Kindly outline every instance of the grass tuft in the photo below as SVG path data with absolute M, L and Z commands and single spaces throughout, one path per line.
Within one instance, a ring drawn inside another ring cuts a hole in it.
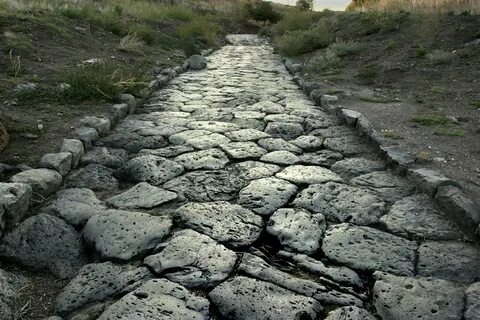
M 316 55 L 308 61 L 307 65 L 307 69 L 311 72 L 320 73 L 327 73 L 331 74 L 337 72 L 341 66 L 341 60 L 332 50 L 328 49 L 324 53 Z
M 118 48 L 119 50 L 127 52 L 140 54 L 143 53 L 144 46 L 144 42 L 135 34 L 130 33 L 121 39 Z
M 428 62 L 434 65 L 448 64 L 452 64 L 456 57 L 455 53 L 450 52 L 438 49 L 437 49 L 426 55 Z
M 464 137 L 465 135 L 465 130 L 459 129 L 440 128 L 434 131 L 433 134 L 439 136 L 459 137 Z
M 344 41 L 337 39 L 336 43 L 331 44 L 329 48 L 334 52 L 337 56 L 342 57 L 350 55 L 353 55 L 358 53 L 365 49 L 365 45 L 359 42 L 353 41 L 352 40 Z
M 410 119 L 412 122 L 417 123 L 421 125 L 428 126 L 447 125 L 451 122 L 450 121 L 446 116 L 440 115 L 417 115 L 419 116 L 415 116 Z

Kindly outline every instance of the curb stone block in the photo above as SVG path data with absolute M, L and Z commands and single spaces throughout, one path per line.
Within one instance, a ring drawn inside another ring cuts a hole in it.
M 62 183 L 62 176 L 58 172 L 54 170 L 41 168 L 42 169 L 33 169 L 21 172 L 17 174 L 11 178 L 12 182 L 17 183 L 23 183 L 28 184 L 32 187 L 32 191 L 41 195 L 47 197 L 58 190 Z
M 28 210 L 31 197 L 32 197 L 32 190 L 31 186 L 27 184 L 17 183 L 0 183 L 0 235 L 2 228 L 6 222 L 7 225 L 12 225 L 20 221 L 24 217 Z
M 455 186 L 449 185 L 445 186 L 440 186 L 435 196 L 435 198 L 440 208 L 450 216 L 460 225 L 464 227 L 468 230 L 474 232 L 480 221 L 480 205 L 476 203 L 465 194 L 462 190 Z
M 318 82 L 304 81 L 302 87 L 303 90 L 306 95 L 309 95 L 313 90 L 318 89 L 320 88 L 320 84 Z
M 355 127 L 358 120 L 362 115 L 361 113 L 353 110 L 347 109 L 342 109 L 341 112 L 341 116 L 346 123 L 347 125 Z
M 137 102 L 134 96 L 130 94 L 120 94 L 120 101 L 127 104 L 128 108 L 128 113 L 132 114 L 133 112 L 134 114 L 136 107 L 137 109 Z
M 84 146 L 84 150 L 87 150 L 91 148 L 93 144 L 99 137 L 98 133 L 94 128 L 86 127 L 80 127 L 76 129 L 75 128 L 74 135 L 75 137 L 82 142 Z
M 407 150 L 398 146 L 385 146 L 381 145 L 380 148 L 381 151 L 386 158 L 388 163 L 394 167 L 399 170 L 400 174 L 405 175 L 409 166 L 413 164 L 417 159 Z
M 111 108 L 112 114 L 110 118 L 112 125 L 116 125 L 123 119 L 127 116 L 129 109 L 127 104 L 126 103 L 123 103 L 119 104 L 114 104 Z
M 80 123 L 85 127 L 89 127 L 94 128 L 97 132 L 99 136 L 104 136 L 108 134 L 110 130 L 111 126 L 110 120 L 106 118 L 93 116 L 87 116 L 80 119 Z
M 462 189 L 460 185 L 456 182 L 436 171 L 424 168 L 414 169 L 416 170 L 410 169 L 408 172 L 408 176 L 422 192 L 432 197 L 434 197 L 439 187 L 444 186 L 450 185 Z
M 81 157 L 83 156 L 84 152 L 84 146 L 82 142 L 82 141 L 75 139 L 64 139 L 63 143 L 60 149 L 60 152 L 63 153 L 67 152 L 71 154 L 72 158 L 71 161 L 71 167 L 72 169 L 77 167 L 79 163 Z
M 46 154 L 41 158 L 40 163 L 40 167 L 51 169 L 58 171 L 62 176 L 66 176 L 70 170 L 72 166 L 72 154 L 69 152 L 62 152 L 58 153 L 54 153 Z
M 321 106 L 321 99 L 323 95 L 322 91 L 318 89 L 315 89 L 311 91 L 309 96 L 312 101 L 314 101 L 315 105 L 320 106 Z
M 360 116 L 357 121 L 356 125 L 356 129 L 359 135 L 362 136 L 368 137 L 373 133 L 375 132 L 374 126 L 373 125 L 365 116 L 361 115 Z

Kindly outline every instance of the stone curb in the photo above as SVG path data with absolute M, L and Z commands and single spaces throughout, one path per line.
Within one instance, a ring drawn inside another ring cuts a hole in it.
M 44 199 L 57 192 L 61 187 L 67 174 L 78 166 L 80 159 L 87 150 L 91 149 L 95 141 L 102 137 L 107 135 L 125 118 L 129 115 L 135 113 L 136 109 L 142 106 L 146 100 L 155 91 L 163 87 L 174 78 L 190 69 L 189 58 L 180 66 L 161 70 L 154 74 L 154 78 L 137 98 L 130 94 L 119 94 L 121 103 L 112 105 L 109 117 L 86 116 L 79 120 L 80 125 L 74 129 L 70 138 L 65 138 L 58 153 L 51 153 L 43 155 L 37 168 L 23 171 L 13 176 L 10 182 L 0 183 L 0 239 L 5 228 L 10 227 L 20 222 L 26 214 L 34 196 Z M 201 52 L 204 57 L 212 53 L 212 49 Z
M 412 168 L 417 160 L 415 156 L 397 144 L 385 138 L 377 131 L 372 123 L 360 112 L 344 108 L 339 103 L 338 96 L 327 95 L 322 92 L 318 83 L 304 80 L 301 76 L 302 65 L 287 58 L 281 58 L 288 72 L 293 76 L 293 80 L 300 88 L 314 103 L 325 111 L 338 117 L 346 124 L 356 129 L 359 136 L 364 137 L 366 142 L 374 147 L 382 156 L 390 167 L 400 175 L 406 176 L 417 189 L 431 197 L 438 206 L 455 222 L 463 229 L 479 238 L 480 224 L 480 205 L 466 195 L 459 183 L 447 177 L 440 172 L 423 168 Z

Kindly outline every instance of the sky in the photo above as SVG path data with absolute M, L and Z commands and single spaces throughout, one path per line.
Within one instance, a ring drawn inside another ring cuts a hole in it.
M 314 0 L 315 6 L 315 10 L 321 10 L 327 8 L 334 10 L 344 10 L 349 3 L 350 3 L 350 0 Z M 278 3 L 294 5 L 296 2 L 296 0 L 270 0 L 270 1 Z

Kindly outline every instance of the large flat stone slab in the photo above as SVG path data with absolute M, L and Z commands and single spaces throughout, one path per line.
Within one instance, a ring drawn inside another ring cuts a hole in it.
M 347 222 L 358 225 L 367 225 L 376 223 L 385 212 L 385 204 L 379 196 L 372 192 L 366 189 L 354 187 L 338 183 L 331 182 L 324 184 L 318 184 L 312 185 L 300 192 L 293 202 L 295 206 L 307 209 L 311 211 L 323 214 L 328 220 L 336 222 Z
M 417 194 L 402 199 L 394 203 L 387 214 L 382 217 L 380 221 L 389 231 L 399 236 L 407 238 L 438 240 L 448 240 L 461 239 L 462 235 L 458 227 L 446 217 L 444 213 L 438 210 L 429 197 L 423 194 Z
M 238 176 L 246 180 L 253 180 L 270 177 L 282 169 L 278 166 L 273 164 L 269 164 L 258 161 L 249 161 L 245 161 L 236 163 L 232 165 L 229 169 L 233 172 Z
M 289 199 L 297 192 L 298 188 L 294 185 L 284 180 L 270 177 L 271 178 L 265 178 L 252 181 L 249 185 L 240 191 L 238 198 L 238 204 L 255 212 L 261 215 L 270 215 L 277 209 L 288 203 Z
M 5 259 L 12 260 L 21 265 L 36 270 L 48 270 L 62 278 L 69 278 L 74 276 L 80 267 L 86 263 L 86 258 L 84 254 L 84 247 L 79 233 L 71 226 L 59 218 L 44 214 L 38 214 L 25 220 L 16 228 L 11 232 L 5 235 L 0 244 L 0 256 Z
M 126 162 L 128 158 L 128 154 L 126 150 L 122 149 L 115 149 L 103 147 L 95 147 L 90 150 L 81 158 L 80 163 L 84 165 L 92 163 L 100 164 L 114 169 L 122 166 Z
M 264 225 L 262 218 L 249 210 L 239 205 L 231 204 L 227 202 L 219 201 L 220 202 L 198 203 L 188 203 L 176 210 L 176 214 L 182 224 L 199 232 L 205 234 L 218 241 L 233 247 L 241 247 L 250 245 L 259 238 Z
M 228 277 L 235 265 L 237 257 L 236 253 L 217 243 L 209 237 L 189 229 L 176 232 L 170 239 L 155 248 L 159 252 L 144 259 L 144 263 L 157 273 L 162 275 L 171 281 L 179 283 L 188 288 L 208 288 L 213 287 Z
M 79 169 L 75 170 L 67 177 L 66 184 L 67 188 L 84 188 L 91 189 L 97 191 L 114 190 L 118 188 L 118 182 L 114 175 L 113 170 L 109 168 L 99 164 L 93 164 L 93 163 Z
M 263 148 L 269 151 L 287 151 L 298 154 L 302 152 L 301 148 L 283 139 L 279 138 L 266 138 L 258 141 L 258 144 Z
M 135 319 L 163 320 L 174 319 L 210 320 L 209 309 L 210 302 L 205 298 L 197 296 L 178 284 L 169 281 L 165 279 L 154 279 L 149 281 L 134 291 L 128 294 L 112 305 L 97 319 L 100 320 L 109 320 L 116 319 L 120 320 Z
M 55 311 L 61 315 L 67 315 L 78 309 L 90 304 L 95 303 L 102 302 L 132 291 L 137 288 L 153 276 L 146 267 L 139 267 L 132 265 L 119 265 L 108 262 L 103 263 L 95 263 L 86 265 L 80 269 L 78 273 L 66 286 L 59 294 L 55 301 Z
M 124 166 L 115 172 L 115 175 L 119 178 L 127 181 L 138 182 L 147 182 L 153 185 L 159 185 L 181 174 L 184 170 L 183 166 L 176 162 L 164 158 L 151 155 L 147 155 L 141 156 L 132 159 Z
M 346 307 L 343 307 L 335 310 L 329 313 L 325 320 L 375 320 L 376 318 L 370 313 L 366 310 L 355 306 L 350 306 Z
M 315 319 L 321 314 L 322 308 L 320 303 L 311 298 L 299 295 L 271 283 L 244 277 L 237 277 L 232 280 L 223 283 L 210 292 L 209 297 L 222 316 L 238 320 L 279 320 L 304 319 Z
M 63 178 L 61 174 L 54 170 L 40 168 L 42 169 L 33 169 L 24 171 L 17 174 L 12 177 L 11 180 L 14 183 L 21 183 L 26 184 L 31 186 L 33 193 L 37 193 L 44 197 L 48 197 L 59 189 L 62 183 Z
M 363 227 L 353 226 L 346 224 L 342 224 L 334 226 L 327 230 L 323 242 L 322 249 L 327 258 L 357 270 L 373 271 L 378 270 L 388 272 L 393 274 L 410 276 L 414 274 L 414 266 L 416 243 L 369 227 Z
M 74 188 L 72 189 L 66 189 L 60 190 L 57 194 L 57 198 L 47 207 L 43 209 L 44 212 L 61 218 L 70 224 L 76 227 L 82 227 L 91 216 L 98 214 L 103 214 L 106 209 L 107 209 L 104 203 L 97 198 L 92 190 L 84 188 Z
M 227 144 L 221 145 L 220 148 L 230 157 L 234 159 L 252 159 L 259 158 L 268 152 L 253 142 L 233 142 Z
M 274 212 L 267 224 L 267 232 L 278 239 L 280 243 L 289 249 L 294 251 L 312 254 L 318 250 L 326 228 L 326 224 L 324 216 L 319 213 L 313 214 L 305 210 L 297 209 L 283 208 Z
M 145 213 L 116 210 L 109 210 L 106 214 L 92 216 L 88 221 L 83 231 L 83 235 L 87 243 L 94 247 L 103 258 L 124 261 L 143 256 L 153 249 L 169 234 L 172 227 L 172 221 L 169 217 L 153 216 Z
M 339 161 L 332 165 L 330 169 L 334 172 L 341 176 L 344 180 L 348 181 L 358 176 L 376 171 L 380 171 L 385 170 L 385 162 L 377 160 L 372 160 L 364 158 L 358 157 L 360 158 L 350 158 L 343 160 Z
M 418 274 L 425 276 L 429 276 L 457 282 L 472 283 L 480 279 L 480 249 L 475 245 L 454 241 L 428 241 L 421 244 L 419 248 L 418 267 Z
M 232 174 L 231 172 L 223 170 L 200 170 L 198 171 L 190 172 L 171 180 L 164 184 L 164 188 L 175 192 L 180 196 L 192 201 L 224 201 L 231 200 L 237 197 L 238 192 L 244 187 L 245 183 L 244 179 L 237 174 Z
M 176 199 L 177 197 L 176 193 L 153 186 L 145 182 L 141 182 L 125 192 L 112 197 L 106 200 L 108 204 L 116 208 L 120 208 L 133 209 L 137 208 L 150 209 L 160 205 Z
M 376 281 L 373 288 L 374 305 L 378 314 L 384 319 L 399 320 L 435 319 L 446 320 L 462 319 L 462 312 L 464 305 L 464 288 L 457 284 L 444 280 L 432 278 L 414 278 L 397 276 L 377 271 L 374 275 Z
M 294 139 L 304 134 L 303 126 L 299 123 L 285 122 L 269 122 L 265 128 L 265 132 L 274 137 L 282 138 L 288 140 Z
M 415 190 L 415 186 L 405 179 L 388 171 L 378 171 L 359 176 L 351 180 L 350 183 L 354 185 L 369 189 L 378 194 L 386 201 L 391 202 L 399 200 L 412 194 Z
M 276 174 L 276 177 L 298 184 L 313 184 L 331 182 L 344 182 L 338 175 L 331 171 L 325 168 L 318 166 L 293 165 L 286 168 L 282 171 Z
M 184 168 L 189 170 L 208 169 L 223 169 L 229 161 L 228 157 L 221 150 L 217 149 L 207 149 L 209 150 L 196 151 L 198 152 L 185 153 L 175 158 L 176 162 L 184 166 Z

